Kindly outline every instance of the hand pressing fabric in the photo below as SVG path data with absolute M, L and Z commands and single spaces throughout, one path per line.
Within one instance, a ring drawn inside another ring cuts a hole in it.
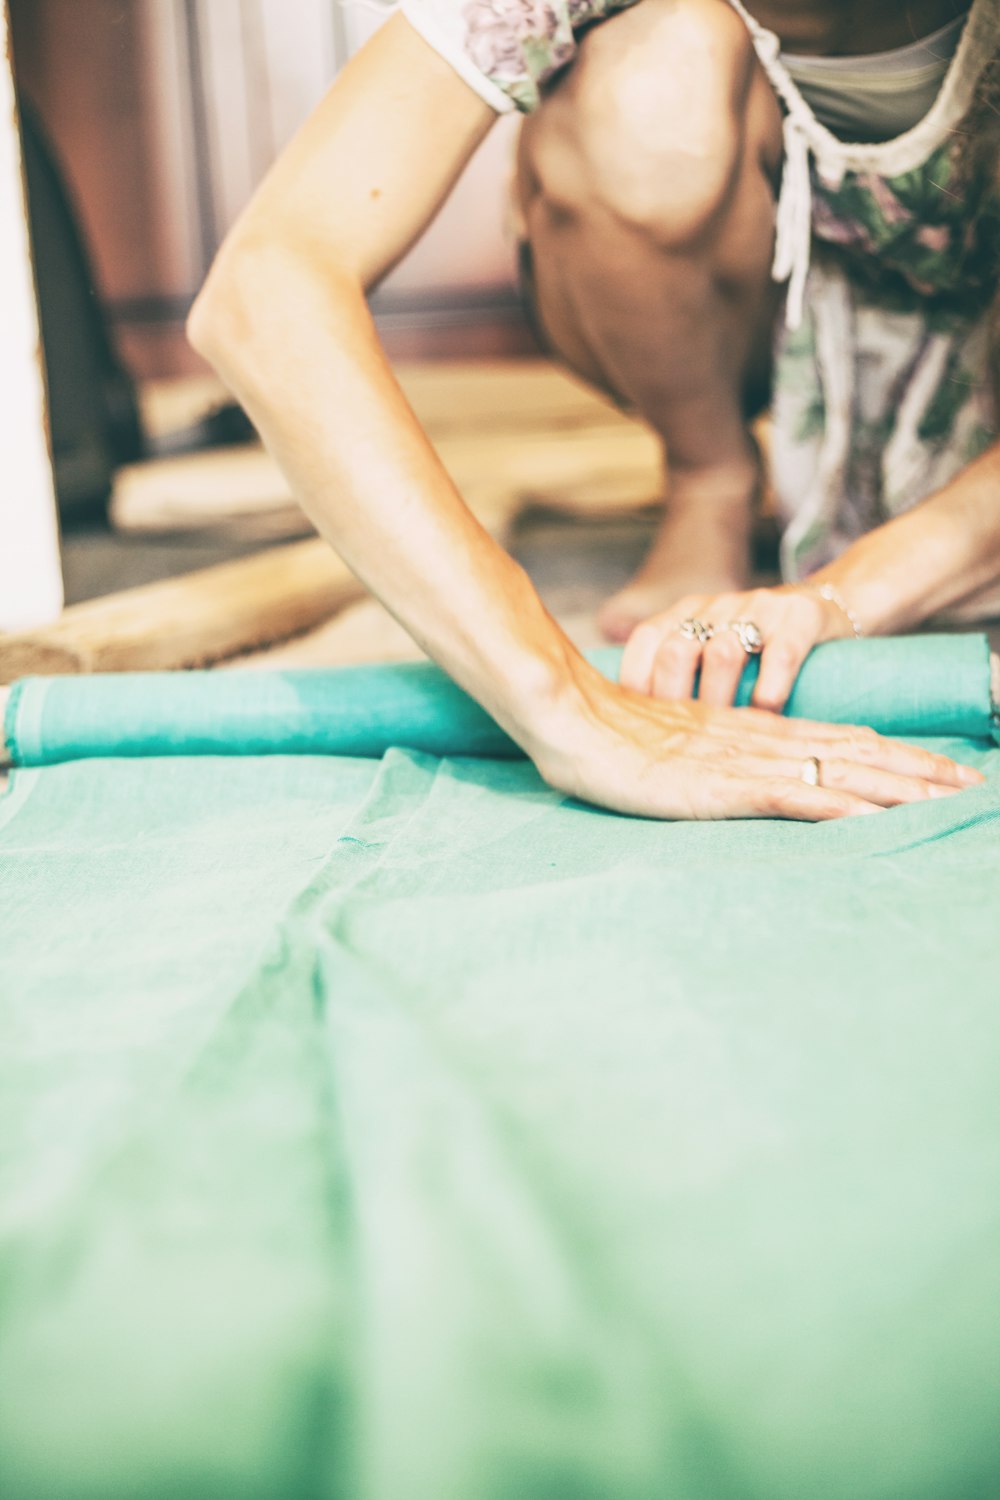
M 815 585 L 802 584 L 730 594 L 687 596 L 667 611 L 643 622 L 633 631 L 624 652 L 621 674 L 622 685 L 660 699 L 684 699 L 694 696 L 696 684 L 700 703 L 718 708 L 732 703 L 749 656 L 760 656 L 760 669 L 752 700 L 755 707 L 781 713 L 805 659 L 814 646 L 824 641 L 861 635 L 861 626 L 840 593 L 829 584 Z
M 869 729 L 786 719 L 760 709 L 711 706 L 700 702 L 667 702 L 616 686 L 590 668 L 575 670 L 572 692 L 564 696 L 557 723 L 549 722 L 540 738 L 520 737 L 544 777 L 560 790 L 616 811 L 650 817 L 692 819 L 771 817 L 818 821 L 873 812 L 885 807 L 949 795 L 982 782 L 981 773 L 926 750 L 886 739 Z

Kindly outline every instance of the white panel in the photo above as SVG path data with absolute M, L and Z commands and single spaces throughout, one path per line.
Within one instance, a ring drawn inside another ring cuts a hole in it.
M 263 41 L 267 59 L 271 138 L 274 154 L 280 152 L 329 87 L 335 72 L 334 45 L 334 0 L 297 0 L 293 5 L 287 0 L 257 0 Z
M 14 94 L 9 59 L 9 34 L 6 4 L 0 0 L 0 451 L 4 457 L 0 481 L 0 630 L 14 630 L 44 623 L 58 616 L 63 600 L 57 521 L 45 420 L 45 397 L 34 288 L 22 185 L 20 145 L 14 110 Z
M 342 27 L 347 49 L 348 56 L 352 55 L 386 20 L 394 7 L 392 0 L 385 4 L 382 0 L 332 0 L 332 4 L 339 7 Z
M 421 291 L 443 293 L 450 289 L 466 290 L 511 287 L 516 281 L 515 246 L 506 226 L 512 151 L 520 121 L 510 113 L 500 119 L 469 164 L 441 211 L 418 243 L 382 285 L 388 290 L 411 294 Z
M 281 149 L 317 104 L 332 80 L 334 69 L 334 0 L 199 0 L 198 21 L 210 137 L 208 144 L 219 234 L 228 229 Z
M 194 294 L 205 271 L 198 223 L 199 211 L 195 173 L 195 145 L 183 0 L 143 0 L 144 41 L 148 63 L 144 73 L 144 86 L 150 91 L 153 128 L 155 135 L 154 154 L 158 196 L 162 206 L 158 231 L 170 241 L 164 259 L 172 274 L 168 292 L 183 295 Z
M 210 135 L 208 144 L 219 234 L 229 227 L 280 150 L 323 95 L 333 78 L 337 35 L 351 54 L 386 20 L 388 9 L 374 0 L 199 0 L 198 17 Z M 505 228 L 507 185 L 518 121 L 509 115 L 497 124 L 426 236 L 385 283 L 387 291 L 407 295 L 508 287 L 515 279 L 513 246 Z
M 509 114 L 500 119 L 467 168 L 445 205 L 425 235 L 382 285 L 387 293 L 445 292 L 450 289 L 498 288 L 512 286 L 516 280 L 514 243 L 507 229 L 507 205 L 513 153 L 520 122 L 516 115 Z M 343 7 L 344 24 L 350 53 L 356 51 L 387 19 L 386 8 L 373 0 L 339 0 Z
M 199 37 L 203 69 L 209 132 L 208 146 L 215 196 L 216 228 L 220 234 L 225 233 L 251 196 L 259 175 L 250 132 L 251 102 L 246 68 L 244 0 L 203 0 L 198 9 Z M 253 99 L 252 107 L 259 110 L 259 99 Z

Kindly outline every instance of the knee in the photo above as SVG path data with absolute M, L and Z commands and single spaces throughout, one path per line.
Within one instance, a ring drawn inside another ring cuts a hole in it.
M 746 112 L 755 59 L 745 25 L 724 0 L 646 0 L 586 34 L 568 76 L 531 122 L 534 174 L 542 195 L 552 209 L 574 219 L 599 212 L 671 249 L 698 245 L 722 219 L 734 195 L 747 146 Z

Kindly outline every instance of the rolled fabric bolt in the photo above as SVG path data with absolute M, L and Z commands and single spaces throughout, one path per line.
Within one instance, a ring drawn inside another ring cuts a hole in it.
M 79 758 L 117 756 L 313 754 L 378 757 L 394 746 L 441 756 L 504 757 L 521 753 L 488 714 L 433 664 L 411 664 L 273 672 L 117 674 L 24 679 L 12 688 L 3 733 L 14 765 L 41 765 Z M 805 662 L 787 706 L 789 715 L 832 722 L 865 724 L 889 735 L 989 739 L 994 731 L 990 654 L 985 634 L 840 640 L 817 647 Z M 616 677 L 622 652 L 609 648 L 589 653 L 591 662 L 608 677 Z M 750 659 L 739 687 L 738 703 L 749 704 L 760 664 Z
M 801 669 L 784 711 L 792 717 L 869 726 L 888 736 L 992 738 L 996 727 L 993 711 L 992 674 L 993 661 L 985 633 L 967 633 L 835 640 L 815 647 Z M 760 669 L 760 659 L 748 661 L 735 698 L 740 707 L 750 704 Z

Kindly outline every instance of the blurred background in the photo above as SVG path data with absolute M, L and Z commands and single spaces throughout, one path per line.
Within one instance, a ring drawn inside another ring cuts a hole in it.
M 188 486 L 197 480 L 197 469 L 127 475 L 116 528 L 105 524 L 121 467 L 184 451 L 215 449 L 252 437 L 184 339 L 185 315 L 227 230 L 266 171 L 346 61 L 387 17 L 374 0 L 10 0 L 14 70 L 20 110 L 34 256 L 47 368 L 53 453 L 61 518 L 67 603 L 239 554 L 262 544 L 251 526 L 156 526 L 156 484 L 177 475 Z M 423 359 L 521 354 L 534 348 L 516 299 L 512 247 L 504 231 L 505 193 L 515 122 L 503 120 L 475 159 L 437 223 L 372 298 L 382 336 L 392 357 Z M 206 492 L 204 521 L 211 520 L 212 495 Z
M 85 235 L 95 278 L 119 348 L 134 376 L 153 379 L 193 372 L 198 366 L 182 335 L 185 314 L 223 236 L 278 153 L 319 100 L 342 65 L 384 21 L 386 11 L 371 0 L 22 0 L 10 0 L 17 85 L 23 106 L 54 159 Z M 504 186 L 516 123 L 508 118 L 491 134 L 432 230 L 376 294 L 374 305 L 391 352 L 414 356 L 524 352 L 530 346 L 514 291 L 512 250 L 503 230 Z
M 184 340 L 185 316 L 228 229 L 276 157 L 345 64 L 388 15 L 378 0 L 8 0 L 32 243 L 45 359 L 66 602 L 72 604 L 211 565 L 310 534 L 311 529 L 246 419 Z M 504 225 L 517 119 L 500 118 L 431 229 L 371 297 L 382 339 L 422 423 L 466 498 L 530 571 L 551 608 L 588 629 L 595 605 L 629 576 L 650 540 L 661 479 L 659 447 L 650 434 L 542 358 L 518 300 L 514 246 Z M 357 617 L 346 652 L 397 653 L 416 649 L 370 600 Z

